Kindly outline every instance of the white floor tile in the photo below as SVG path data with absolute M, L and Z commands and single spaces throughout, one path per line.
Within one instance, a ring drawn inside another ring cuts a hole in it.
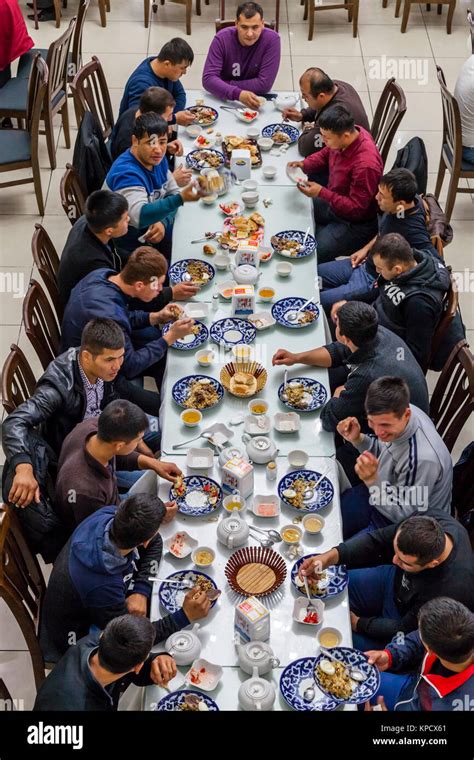
M 144 27 L 143 22 L 115 20 L 108 18 L 106 27 L 102 28 L 92 21 L 88 21 L 86 17 L 83 35 L 83 45 L 84 61 L 89 60 L 92 54 L 100 56 L 101 53 L 113 53 L 117 51 L 117 44 L 120 40 L 120 52 L 142 54 L 143 58 L 146 57 L 148 46 L 149 30 Z
M 359 30 L 359 37 L 364 58 L 384 55 L 392 57 L 415 56 L 432 57 L 429 37 L 424 27 L 414 25 L 406 34 L 395 33 L 394 29 L 387 25 L 360 25 Z
M 352 28 L 348 23 L 346 29 L 339 24 L 334 27 L 320 24 L 316 21 L 313 40 L 308 40 L 308 24 L 294 24 L 290 26 L 290 45 L 292 55 L 330 56 L 336 54 L 342 57 L 360 56 L 361 52 L 360 41 L 360 36 L 356 38 L 352 38 Z
M 312 55 L 301 55 L 293 51 L 292 58 L 295 87 L 298 86 L 299 79 L 305 70 L 311 67 L 318 67 L 323 69 L 331 78 L 340 80 L 350 84 L 359 91 L 368 89 L 365 69 L 363 59 L 359 56 L 350 57 L 335 55 L 327 56 L 322 54 L 318 55 L 317 51 Z
M 18 709 L 28 710 L 32 710 L 36 695 L 36 689 L 34 681 L 32 664 L 29 652 L 4 650 L 0 652 L 0 673 L 13 699 L 17 701 Z

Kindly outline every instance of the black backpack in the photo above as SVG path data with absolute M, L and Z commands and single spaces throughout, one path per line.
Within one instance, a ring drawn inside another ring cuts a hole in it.
M 402 148 L 398 151 L 395 162 L 392 169 L 399 168 L 404 168 L 409 170 L 415 175 L 419 194 L 426 194 L 428 175 L 428 162 L 426 150 L 423 140 L 418 137 L 414 137 Z

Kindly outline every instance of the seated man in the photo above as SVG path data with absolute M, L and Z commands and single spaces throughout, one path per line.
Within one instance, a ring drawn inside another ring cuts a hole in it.
M 396 168 L 384 175 L 380 180 L 376 200 L 382 213 L 378 218 L 378 232 L 380 236 L 393 232 L 398 233 L 405 238 L 412 248 L 429 252 L 438 260 L 438 251 L 432 244 L 426 224 L 426 216 L 421 197 L 417 193 L 416 179 L 412 172 L 403 168 Z M 375 236 L 369 243 L 346 259 L 321 264 L 318 268 L 318 275 L 321 280 L 321 304 L 327 310 L 336 302 L 342 300 L 359 300 L 359 296 L 368 293 L 377 277 L 376 271 L 372 258 L 372 247 L 376 240 Z
M 375 436 L 362 434 L 360 425 L 356 417 L 349 417 L 338 424 L 337 430 L 343 438 L 354 446 L 360 454 L 356 462 L 355 471 L 363 483 L 345 491 L 341 497 L 341 505 L 344 538 L 348 538 L 361 531 L 370 531 L 391 523 L 397 523 L 403 518 L 417 512 L 443 511 L 449 515 L 451 507 L 451 495 L 453 468 L 451 456 L 430 418 L 420 409 L 410 403 L 410 393 L 406 382 L 398 377 L 380 377 L 369 385 L 365 401 L 365 410 L 369 427 L 374 431 Z
M 321 68 L 311 67 L 304 72 L 299 81 L 302 96 L 309 107 L 300 111 L 295 108 L 288 108 L 283 111 L 283 118 L 296 122 L 302 122 L 303 130 L 298 140 L 298 148 L 301 155 L 307 157 L 321 150 L 324 146 L 319 127 L 319 120 L 321 116 L 328 107 L 336 105 L 343 105 L 353 116 L 355 123 L 370 131 L 369 121 L 366 112 L 359 95 L 352 85 L 340 80 L 332 80 Z M 318 181 L 314 176 L 309 179 Z
M 445 513 L 434 512 L 431 516 L 414 515 L 399 524 L 383 528 L 371 533 L 357 536 L 321 554 L 308 558 L 301 564 L 300 575 L 314 576 L 333 565 L 345 565 L 349 571 L 349 600 L 354 647 L 361 650 L 380 649 L 397 633 L 407 634 L 417 629 L 417 612 L 424 603 L 441 595 L 451 597 L 474 610 L 474 565 L 469 536 L 466 530 L 456 519 Z
M 454 96 L 459 107 L 461 123 L 462 139 L 462 168 L 466 171 L 474 171 L 474 91 L 473 87 L 474 69 L 474 51 L 473 54 L 466 60 L 461 69 L 455 85 Z M 471 36 L 473 33 L 471 24 Z
M 466 606 L 451 598 L 439 596 L 425 603 L 420 609 L 418 619 L 418 630 L 411 633 L 402 640 L 397 635 L 384 650 L 366 652 L 370 663 L 376 665 L 381 673 L 381 680 L 376 700 L 383 710 L 427 712 L 438 711 L 455 711 L 471 709 L 474 696 L 474 614 Z M 372 710 L 371 704 L 366 703 L 365 710 Z
M 195 114 L 186 110 L 186 94 L 183 86 L 179 80 L 184 75 L 194 59 L 194 54 L 192 49 L 186 41 L 180 38 L 173 38 L 164 44 L 157 56 L 145 59 L 130 76 L 126 84 L 119 111 L 119 117 L 130 108 L 137 108 L 142 94 L 150 87 L 161 87 L 169 91 L 175 102 L 174 111 L 172 121 L 180 125 L 187 126 L 195 120 Z
M 119 272 L 122 268 L 121 252 L 117 248 L 114 241 L 124 235 L 128 228 L 128 202 L 123 195 L 106 190 L 100 190 L 90 194 L 86 201 L 85 214 L 79 218 L 70 230 L 67 240 L 60 259 L 58 278 L 59 291 L 62 303 L 66 305 L 72 290 L 87 274 L 94 270 L 105 268 Z M 162 291 L 152 303 L 152 310 L 160 310 L 172 300 L 187 300 L 197 293 L 198 287 L 190 283 L 180 283 L 172 287 L 164 287 Z
M 325 430 L 335 433 L 338 423 L 350 415 L 357 417 L 366 432 L 368 429 L 364 406 L 367 388 L 378 377 L 398 373 L 409 386 L 413 403 L 428 414 L 429 402 L 427 384 L 421 369 L 405 343 L 392 332 L 378 325 L 377 313 L 370 305 L 355 301 L 343 305 L 337 313 L 336 341 L 325 346 L 299 353 L 293 353 L 285 349 L 279 349 L 273 357 L 272 364 L 291 366 L 297 363 L 328 368 L 332 387 L 334 383 L 331 373 L 343 381 L 333 392 L 331 397 L 321 410 L 321 422 Z M 341 377 L 340 368 L 346 377 Z
M 99 269 L 90 273 L 75 286 L 65 310 L 62 323 L 62 350 L 79 345 L 83 328 L 88 321 L 97 317 L 111 318 L 122 328 L 125 339 L 125 354 L 121 370 L 129 380 L 147 375 L 155 378 L 159 390 L 164 365 L 161 360 L 165 358 L 167 348 L 179 338 L 191 333 L 194 320 L 187 318 L 177 320 L 163 337 L 157 326 L 175 319 L 170 303 L 159 312 L 131 311 L 129 305 L 131 299 L 138 299 L 146 303 L 152 301 L 161 292 L 167 271 L 167 263 L 165 257 L 154 249 L 144 246 L 137 249 L 129 258 L 124 268 L 117 274 L 108 269 Z
M 350 255 L 368 243 L 377 232 L 377 204 L 375 200 L 378 184 L 383 173 L 383 161 L 372 137 L 363 127 L 356 126 L 352 115 L 342 106 L 330 106 L 319 118 L 319 126 L 325 147 L 302 161 L 289 162 L 289 166 L 302 168 L 306 175 L 314 175 L 327 170 L 329 179 L 326 187 L 316 182 L 307 181 L 297 184 L 298 189 L 306 196 L 314 199 L 314 217 L 316 232 L 318 263 L 334 260 L 338 256 Z
M 175 660 L 167 653 L 151 653 L 155 637 L 155 630 L 152 623 L 145 617 L 127 614 L 111 619 L 102 633 L 90 633 L 69 648 L 38 690 L 33 710 L 37 712 L 64 711 L 103 711 L 112 712 L 117 710 L 120 697 L 130 684 L 141 686 L 154 684 L 165 686 L 177 673 Z
M 107 188 L 124 196 L 128 202 L 130 222 L 127 234 L 117 240 L 117 244 L 125 253 L 133 251 L 143 241 L 155 245 L 160 243 L 160 249 L 170 260 L 172 231 L 175 216 L 178 208 L 187 202 L 200 200 L 200 193 L 192 182 L 192 172 L 180 166 L 171 175 L 166 157 L 168 137 L 168 122 L 150 111 L 142 115 L 136 119 L 132 135 L 132 146 L 115 160 L 106 177 Z
M 117 323 L 110 319 L 97 318 L 90 321 L 83 329 L 79 348 L 67 351 L 53 360 L 38 381 L 33 395 L 6 417 L 2 424 L 2 445 L 7 460 L 15 469 L 15 476 L 7 501 L 20 507 L 26 507 L 34 500 L 39 501 L 39 487 L 33 470 L 28 436 L 35 428 L 39 428 L 43 437 L 58 457 L 64 440 L 77 424 L 101 413 L 111 401 L 120 398 L 128 399 L 156 418 L 159 413 L 160 403 L 158 394 L 140 388 L 126 380 L 119 372 L 123 362 L 125 341 L 123 332 Z M 156 419 L 156 432 L 145 436 L 149 445 L 139 444 L 140 451 L 152 456 L 159 447 L 159 427 Z
M 113 161 L 132 146 L 133 130 L 136 118 L 145 113 L 152 112 L 162 117 L 165 121 L 170 122 L 173 116 L 173 109 L 175 105 L 175 101 L 169 91 L 162 87 L 153 86 L 146 89 L 142 94 L 137 108 L 133 106 L 125 111 L 119 118 L 114 126 L 111 137 L 111 153 Z M 170 125 L 168 132 L 167 157 L 170 167 L 175 155 L 183 155 L 183 148 L 174 130 Z
M 40 642 L 46 661 L 57 662 L 67 649 L 88 633 L 91 625 L 103 630 L 109 621 L 124 614 L 147 615 L 152 586 L 148 576 L 156 574 L 161 559 L 163 542 L 158 532 L 166 512 L 163 502 L 156 496 L 138 494 L 127 499 L 118 507 L 113 506 L 103 507 L 91 515 L 78 526 L 59 555 L 54 565 L 44 598 L 40 634 Z M 210 602 L 205 592 L 195 588 L 186 593 L 182 608 L 152 623 L 155 629 L 155 644 L 198 619 L 206 617 L 210 608 Z
M 182 472 L 178 466 L 140 453 L 137 448 L 148 428 L 148 417 L 136 404 L 123 400 L 112 401 L 97 417 L 85 420 L 77 425 L 66 438 L 62 446 L 55 489 L 55 506 L 64 523 L 71 531 L 88 516 L 102 507 L 120 504 L 116 474 L 117 470 L 137 471 L 142 470 L 152 471 L 164 479 L 173 483 Z M 167 509 L 165 522 L 170 521 L 178 509 L 174 501 L 164 505 Z
M 235 26 L 226 28 L 217 33 L 210 46 L 204 67 L 202 78 L 203 88 L 220 99 L 240 101 L 244 105 L 257 110 L 260 106 L 258 95 L 264 95 L 270 91 L 275 81 L 280 64 L 281 47 L 279 33 L 264 27 L 263 8 L 255 2 L 245 2 L 237 7 Z

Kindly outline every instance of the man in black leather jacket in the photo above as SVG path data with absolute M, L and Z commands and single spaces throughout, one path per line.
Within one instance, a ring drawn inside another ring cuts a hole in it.
M 124 356 L 124 338 L 122 330 L 113 320 L 100 318 L 89 321 L 82 332 L 81 347 L 69 349 L 52 361 L 38 382 L 34 394 L 6 418 L 2 426 L 2 444 L 9 465 L 15 468 L 15 476 L 7 500 L 20 507 L 25 507 L 34 500 L 39 503 L 39 487 L 34 475 L 29 445 L 29 435 L 32 430 L 39 427 L 42 436 L 59 456 L 63 440 L 76 424 L 89 417 L 97 416 L 112 401 L 120 398 L 129 400 L 139 406 L 147 413 L 157 418 L 159 413 L 160 398 L 157 393 L 144 390 L 126 380 L 119 372 Z M 153 451 L 158 450 L 159 426 L 156 418 L 149 423 L 152 435 L 147 434 L 146 439 L 149 445 L 141 444 L 141 453 L 153 456 Z

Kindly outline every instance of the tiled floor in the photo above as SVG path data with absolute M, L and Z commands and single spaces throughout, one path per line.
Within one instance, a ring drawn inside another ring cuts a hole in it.
M 459 0 L 455 13 L 453 32 L 449 37 L 445 29 L 446 10 L 438 17 L 434 5 L 429 13 L 424 5 L 412 5 L 408 31 L 403 36 L 400 32 L 400 20 L 394 18 L 394 0 L 383 10 L 381 0 L 361 0 L 359 38 L 353 39 L 340 11 L 317 14 L 315 38 L 309 43 L 299 0 L 281 0 L 282 59 L 275 89 L 297 88 L 299 76 L 310 65 L 320 66 L 333 76 L 352 83 L 358 90 L 369 114 L 373 113 L 386 78 L 392 75 L 388 67 L 410 64 L 410 69 L 399 68 L 397 78 L 407 94 L 408 111 L 392 147 L 386 166 L 393 162 L 397 150 L 416 134 L 424 139 L 429 159 L 429 192 L 434 190 L 441 144 L 442 114 L 435 65 L 443 67 L 449 88 L 453 88 L 460 66 L 470 53 L 465 15 L 471 0 Z M 56 128 L 58 169 L 49 171 L 45 144 L 41 142 L 42 183 L 46 202 L 46 215 L 42 220 L 38 215 L 32 185 L 0 190 L 0 281 L 4 287 L 6 273 L 12 275 L 16 292 L 2 292 L 0 312 L 1 362 L 6 357 L 10 343 L 19 341 L 38 376 L 41 370 L 21 326 L 22 293 L 33 273 L 30 244 L 35 222 L 41 221 L 60 252 L 70 225 L 59 203 L 59 181 L 67 161 L 72 160 L 72 151 L 65 148 L 59 120 Z M 111 92 L 112 103 L 116 114 L 125 81 L 132 70 L 145 56 L 155 54 L 166 40 L 174 36 L 184 36 L 184 8 L 167 1 L 151 19 L 150 28 L 143 28 L 143 0 L 112 0 L 106 29 L 100 27 L 97 0 L 92 0 L 84 30 L 83 47 L 85 60 L 95 53 L 102 62 Z M 0 676 L 4 678 L 14 698 L 23 699 L 25 708 L 31 708 L 34 698 L 34 687 L 26 647 L 21 634 L 4 604 L 0 602 Z M 474 221 L 474 182 L 470 182 L 471 193 L 458 197 L 453 214 L 454 240 L 446 251 L 446 259 L 456 272 L 472 269 Z M 217 0 L 211 0 L 209 5 L 202 4 L 202 17 L 192 16 L 193 34 L 188 39 L 196 54 L 194 63 L 182 83 L 189 88 L 200 87 L 202 69 L 218 12 Z M 461 303 L 471 345 L 474 341 L 474 283 L 461 294 Z M 52 22 L 41 23 L 38 32 L 28 20 L 28 27 L 37 47 L 47 47 L 59 34 Z M 70 0 L 61 28 L 74 13 L 77 3 Z M 454 454 L 472 437 L 472 431 L 466 430 Z M 265 0 L 262 7 L 271 19 L 274 4 Z M 430 375 L 429 383 L 432 390 L 436 378 Z M 73 145 L 76 132 L 73 124 L 72 133 Z M 446 182 L 441 199 L 445 198 Z

